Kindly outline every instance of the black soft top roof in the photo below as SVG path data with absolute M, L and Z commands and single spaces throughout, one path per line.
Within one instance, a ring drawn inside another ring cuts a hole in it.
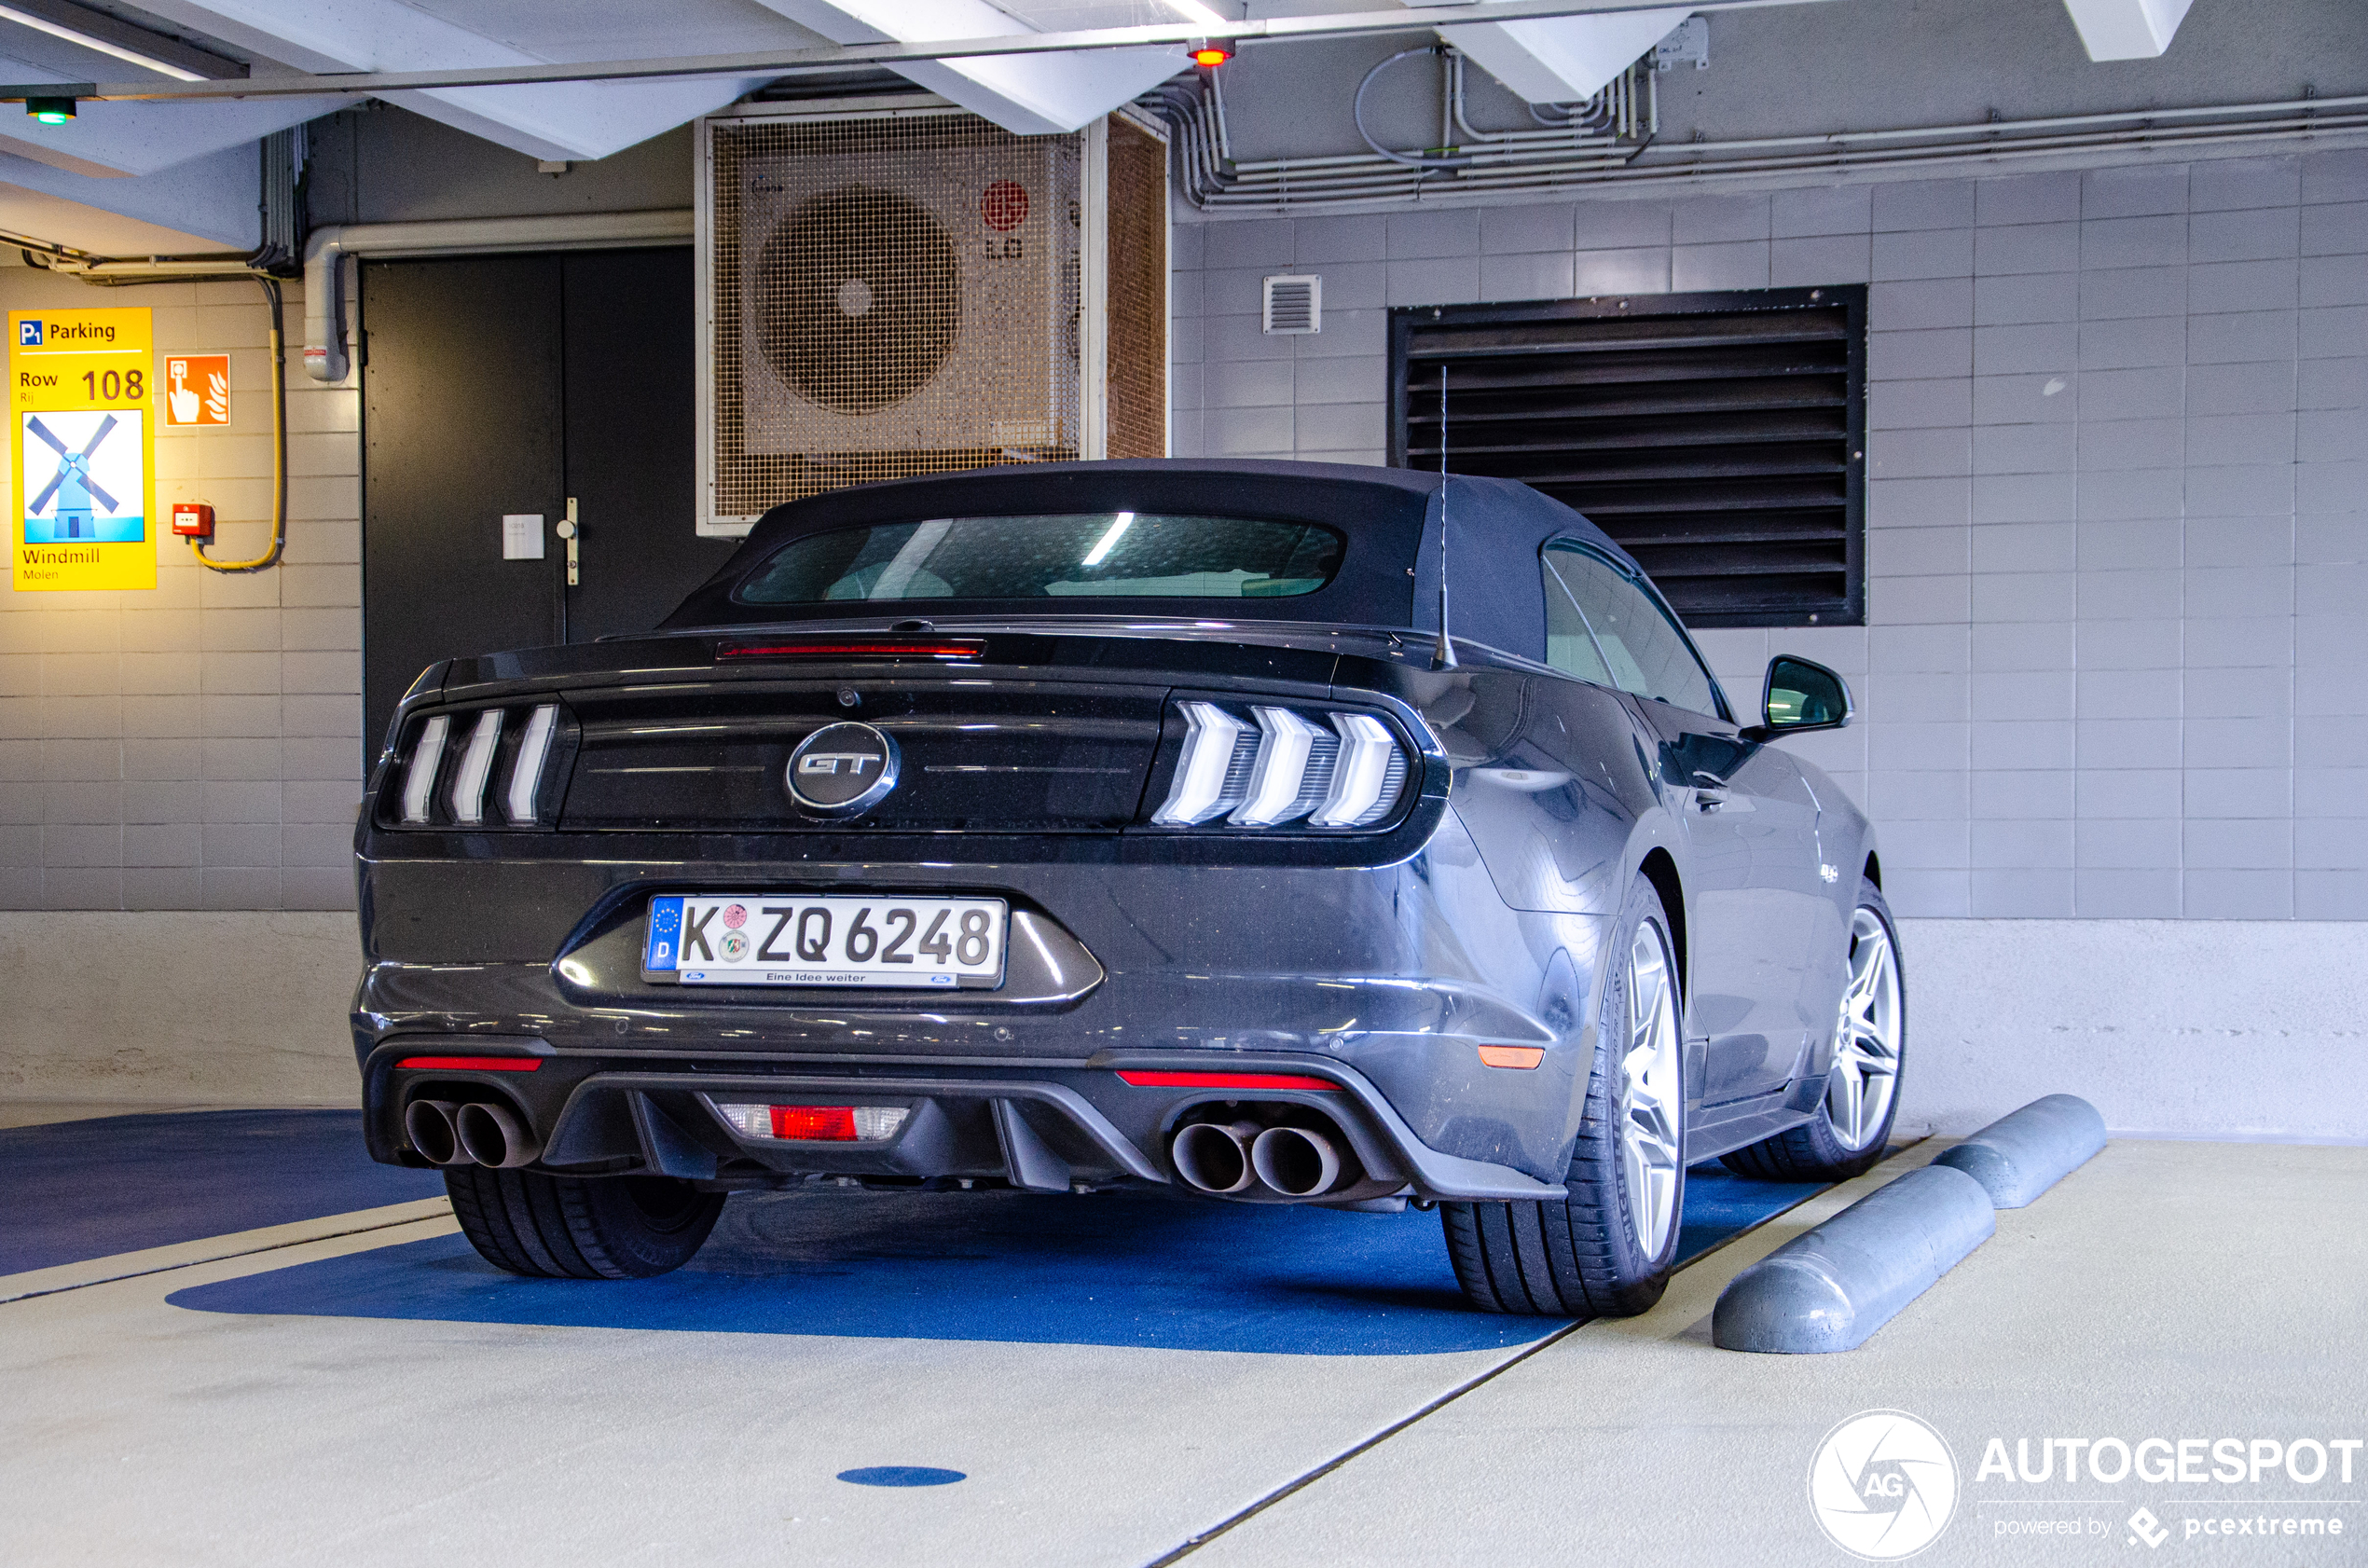
M 769 622 L 878 618 L 888 606 L 866 601 L 758 606 L 735 602 L 731 590 L 792 539 L 854 526 L 950 516 L 1124 510 L 1277 518 L 1329 525 L 1349 543 L 1334 581 L 1314 593 L 1284 598 L 1229 599 L 1136 598 L 1100 603 L 1122 613 L 1365 626 L 1435 634 L 1439 624 L 1440 545 L 1445 543 L 1450 624 L 1454 637 L 1540 661 L 1545 653 L 1544 602 L 1535 559 L 1542 545 L 1558 539 L 1580 540 L 1633 567 L 1626 554 L 1574 510 L 1516 481 L 1366 466 L 1260 460 L 1152 460 L 1012 465 L 847 488 L 776 507 L 761 517 L 739 552 L 663 624 L 668 630 Z M 930 600 L 933 617 L 1010 612 L 1012 600 Z M 1092 612 L 1093 600 L 1063 602 L 1063 613 Z

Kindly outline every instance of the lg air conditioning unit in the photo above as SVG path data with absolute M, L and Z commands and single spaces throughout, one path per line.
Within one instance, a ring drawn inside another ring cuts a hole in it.
M 1164 140 L 1152 123 L 1117 115 L 1071 135 L 1021 138 L 933 99 L 884 104 L 757 105 L 699 122 L 697 231 L 701 345 L 699 532 L 737 536 L 777 503 L 851 484 L 1012 461 L 1164 455 L 1166 432 L 1166 208 Z

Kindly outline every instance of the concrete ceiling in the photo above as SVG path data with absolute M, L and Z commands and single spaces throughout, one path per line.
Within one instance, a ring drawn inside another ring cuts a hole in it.
M 0 79 L 24 83 L 496 68 L 814 48 L 831 43 L 914 42 L 1205 20 L 1218 35 L 1227 21 L 1403 7 L 1457 46 L 1515 97 L 1536 103 L 1584 99 L 1689 13 L 1683 6 L 1616 14 L 1473 23 L 1452 20 L 1468 0 L 7 0 L 0 7 Z M 76 199 L 185 239 L 225 225 L 158 223 L 158 212 L 187 205 L 172 171 L 249 148 L 262 134 L 331 112 L 343 99 L 307 98 L 83 103 L 75 121 L 49 127 L 0 107 L 0 224 L 12 190 L 25 197 L 15 212 L 54 223 Z M 728 104 L 767 83 L 764 76 L 705 76 L 404 90 L 386 95 L 403 108 L 538 160 L 596 161 Z M 901 75 L 1018 133 L 1071 131 L 1175 75 L 1184 65 L 1178 45 L 899 63 Z M 2192 0 L 2060 0 L 2091 60 L 2144 60 L 2166 52 Z M 1316 67 L 1327 51 L 1285 45 L 1281 53 Z M 1806 8 L 1858 12 L 1858 0 Z

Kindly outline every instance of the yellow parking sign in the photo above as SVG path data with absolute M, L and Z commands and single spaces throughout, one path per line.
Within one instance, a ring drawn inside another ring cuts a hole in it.
M 153 417 L 155 390 L 148 308 L 21 310 L 9 314 L 13 494 L 13 585 L 19 591 L 155 588 L 158 550 L 153 533 Z

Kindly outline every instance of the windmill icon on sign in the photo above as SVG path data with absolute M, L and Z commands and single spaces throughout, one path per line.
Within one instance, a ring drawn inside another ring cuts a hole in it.
M 103 420 L 80 452 L 74 451 L 35 417 L 28 417 L 25 428 L 59 453 L 59 469 L 28 508 L 28 516 L 37 516 L 54 496 L 58 502 L 53 523 L 55 537 L 62 539 L 96 538 L 98 531 L 92 506 L 94 502 L 110 513 L 117 512 L 119 503 L 89 475 L 89 459 L 119 421 L 111 413 Z

